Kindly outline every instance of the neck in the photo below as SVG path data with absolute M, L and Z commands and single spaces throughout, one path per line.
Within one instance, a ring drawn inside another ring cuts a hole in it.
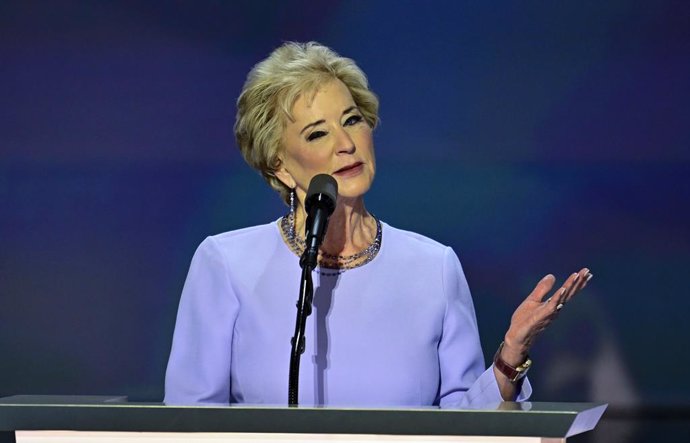
M 350 255 L 366 249 L 376 237 L 376 223 L 374 219 L 366 210 L 362 198 L 352 199 L 339 198 L 334 212 L 329 219 L 328 228 L 320 250 L 331 255 Z M 296 209 L 296 232 L 303 236 L 306 214 L 301 203 Z

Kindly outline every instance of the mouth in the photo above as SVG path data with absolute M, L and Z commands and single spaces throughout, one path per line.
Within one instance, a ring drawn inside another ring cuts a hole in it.
M 362 168 L 364 163 L 362 162 L 356 162 L 351 164 L 337 170 L 332 174 L 334 175 L 345 176 L 355 174 L 361 171 Z

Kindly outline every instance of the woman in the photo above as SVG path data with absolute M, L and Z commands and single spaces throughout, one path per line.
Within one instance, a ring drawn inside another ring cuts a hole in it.
M 366 77 L 355 63 L 314 42 L 305 44 L 286 43 L 251 70 L 239 99 L 235 134 L 245 161 L 258 170 L 289 206 L 290 213 L 276 222 L 208 237 L 196 251 L 182 295 L 166 378 L 166 404 L 286 403 L 289 358 L 299 284 L 299 257 L 304 249 L 305 195 L 311 178 L 318 173 L 330 173 L 338 182 L 338 197 L 314 274 L 314 314 L 307 319 L 306 350 L 301 363 L 299 404 L 355 406 L 422 406 L 463 407 L 501 401 L 527 399 L 531 389 L 523 376 L 529 366 L 528 351 L 534 339 L 592 276 L 586 268 L 572 275 L 549 297 L 556 279 L 546 275 L 512 316 L 510 326 L 490 368 L 485 370 L 472 300 L 459 260 L 452 249 L 420 235 L 392 228 L 366 211 L 363 198 L 376 175 L 372 133 L 377 123 L 378 99 L 368 88 Z

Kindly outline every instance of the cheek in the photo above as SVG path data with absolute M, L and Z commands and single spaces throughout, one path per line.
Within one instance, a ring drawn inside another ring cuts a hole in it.
M 375 161 L 373 140 L 371 130 L 363 131 L 360 137 L 359 143 L 360 149 L 363 149 L 371 158 L 372 162 Z
M 330 157 L 324 150 L 316 149 L 311 150 L 306 150 L 302 152 L 297 156 L 295 156 L 295 160 L 299 167 L 309 170 L 318 169 L 323 167 L 325 163 Z
M 298 182 L 310 180 L 312 176 L 323 171 L 328 169 L 330 158 L 326 149 L 318 149 L 318 147 L 309 146 L 308 149 L 299 149 L 298 152 L 293 152 L 287 167 Z M 309 183 L 304 183 L 305 186 Z

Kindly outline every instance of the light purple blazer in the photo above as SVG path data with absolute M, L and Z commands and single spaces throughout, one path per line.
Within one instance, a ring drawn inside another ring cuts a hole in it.
M 321 269 L 314 271 L 314 311 L 307 321 L 306 350 L 301 359 L 299 394 L 299 405 L 360 406 L 392 407 L 403 406 L 479 407 L 502 401 L 492 368 L 486 370 L 471 295 L 459 261 L 452 249 L 418 234 L 393 228 L 382 222 L 382 245 L 378 254 L 369 264 L 334 275 L 333 270 Z M 233 403 L 287 405 L 290 339 L 294 332 L 300 273 L 298 258 L 284 243 L 277 225 L 273 223 L 234 231 L 210 237 L 203 241 L 194 255 L 181 298 L 165 382 L 165 404 L 224 404 Z M 526 379 L 517 400 L 526 400 L 532 391 Z

